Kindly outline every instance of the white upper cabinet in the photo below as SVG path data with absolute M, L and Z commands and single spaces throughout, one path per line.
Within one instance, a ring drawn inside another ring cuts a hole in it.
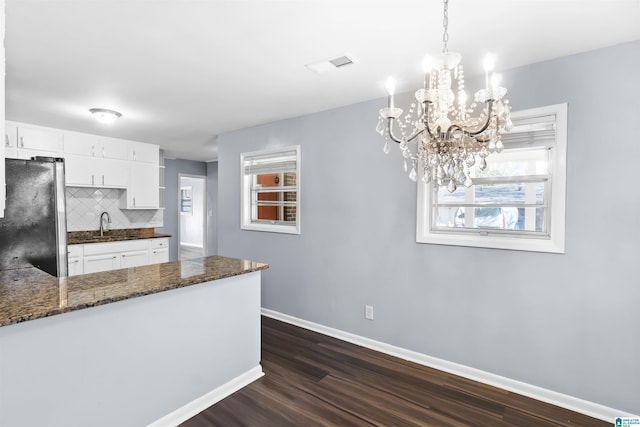
M 7 121 L 5 124 L 5 138 L 4 142 L 5 152 L 5 158 L 17 158 L 17 124 Z
M 129 162 L 127 161 L 129 141 L 73 132 L 69 132 L 64 134 L 64 147 L 63 154 L 66 165 L 66 186 L 77 186 L 126 188 L 129 183 Z
M 26 159 L 36 156 L 60 157 L 62 149 L 62 144 L 63 136 L 62 132 L 54 129 L 50 129 L 35 127 L 25 127 L 19 125 L 17 135 L 17 158 Z
M 129 160 L 129 153 L 131 145 L 136 143 L 130 141 L 121 139 L 105 137 L 100 137 L 100 151 L 99 156 L 103 158 L 111 159 L 124 160 Z
M 120 209 L 159 209 L 159 179 L 158 166 L 150 163 L 134 162 L 130 162 L 130 184 L 126 193 L 120 198 Z
M 132 142 L 131 146 L 130 157 L 129 187 L 127 193 L 120 198 L 120 209 L 159 209 L 159 146 L 155 145 L 138 142 Z
M 95 157 L 64 153 L 65 165 L 65 182 L 67 186 L 96 186 L 100 180 L 99 171 L 99 159 Z
M 120 203 L 121 209 L 159 209 L 159 146 L 140 142 L 43 127 L 14 122 L 6 122 L 4 148 L 1 152 L 8 157 L 27 159 L 36 156 L 65 157 L 65 181 L 67 186 L 76 187 L 119 188 L 127 190 L 122 194 Z M 4 203 L 4 194 L 0 194 Z
M 99 137 L 94 135 L 74 132 L 65 132 L 64 137 L 63 151 L 65 155 L 70 154 L 95 157 L 98 155 L 99 149 Z
M 155 145 L 138 142 L 132 142 L 130 156 L 130 160 L 137 162 L 154 163 L 152 164 L 158 165 L 159 161 L 159 146 Z

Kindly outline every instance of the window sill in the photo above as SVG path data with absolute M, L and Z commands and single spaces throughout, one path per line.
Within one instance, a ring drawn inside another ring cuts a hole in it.
M 299 226 L 295 225 L 289 226 L 285 225 L 273 224 L 244 224 L 240 226 L 242 230 L 253 231 L 271 232 L 275 233 L 292 234 L 300 234 L 300 230 Z

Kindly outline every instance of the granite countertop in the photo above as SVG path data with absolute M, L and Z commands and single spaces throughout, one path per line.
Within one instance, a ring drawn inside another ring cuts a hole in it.
M 68 232 L 67 235 L 68 244 L 80 244 L 91 243 L 108 242 L 154 238 L 172 237 L 168 234 L 158 233 L 157 234 L 153 228 L 140 228 L 136 229 L 120 229 L 106 230 L 101 237 L 98 230 L 78 231 Z
M 0 271 L 0 326 L 4 326 L 133 298 L 210 281 L 267 269 L 269 264 L 252 261 L 216 256 L 185 260 L 62 278 L 55 277 L 35 268 L 29 268 Z

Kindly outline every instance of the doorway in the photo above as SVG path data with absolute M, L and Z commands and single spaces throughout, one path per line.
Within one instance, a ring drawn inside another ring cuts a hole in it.
M 198 175 L 179 174 L 179 195 L 178 199 L 179 219 L 179 234 L 178 257 L 180 260 L 192 258 L 202 257 L 206 255 L 206 238 L 207 234 L 206 215 L 206 177 Z

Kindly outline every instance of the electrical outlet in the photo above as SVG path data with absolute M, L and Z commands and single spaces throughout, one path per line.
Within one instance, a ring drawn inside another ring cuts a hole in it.
M 374 319 L 373 310 L 373 306 L 369 305 L 365 305 L 365 318 L 369 320 L 373 320 Z

